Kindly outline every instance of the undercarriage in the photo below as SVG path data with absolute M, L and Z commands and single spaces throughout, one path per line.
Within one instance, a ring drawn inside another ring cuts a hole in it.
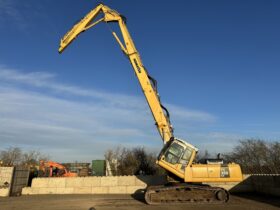
M 197 184 L 177 183 L 170 184 L 155 186 L 151 186 L 146 189 L 145 196 L 145 200 L 148 204 L 152 204 L 175 203 L 226 203 L 229 199 L 229 193 L 225 189 L 218 187 L 212 187 L 208 185 Z

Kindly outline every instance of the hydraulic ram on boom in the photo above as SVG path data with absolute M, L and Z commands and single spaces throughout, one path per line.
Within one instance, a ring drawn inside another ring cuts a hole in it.
M 173 130 L 169 118 L 169 114 L 166 108 L 161 104 L 157 90 L 156 80 L 150 77 L 142 62 L 139 54 L 127 29 L 125 18 L 117 12 L 100 3 L 96 8 L 92 10 L 71 29 L 63 38 L 60 43 L 59 53 L 61 53 L 78 35 L 101 22 L 109 23 L 114 22 L 118 23 L 123 39 L 123 43 L 114 31 L 112 33 L 124 53 L 129 59 L 150 108 L 160 135 L 164 143 L 164 145 L 157 159 L 157 164 L 166 170 L 170 176 L 179 182 L 175 185 L 151 186 L 146 189 L 145 195 L 145 199 L 148 204 L 175 202 L 226 202 L 229 198 L 229 194 L 225 189 L 218 187 L 211 187 L 207 185 L 202 185 L 201 182 L 237 182 L 242 180 L 242 173 L 239 165 L 232 163 L 225 164 L 222 160 L 212 160 L 205 163 L 195 163 L 195 157 L 198 150 L 192 145 L 185 141 L 173 136 Z M 103 17 L 94 22 L 94 19 L 103 13 Z

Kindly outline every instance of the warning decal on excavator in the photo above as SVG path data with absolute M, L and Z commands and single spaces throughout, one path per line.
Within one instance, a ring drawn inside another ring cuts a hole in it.
M 230 176 L 229 167 L 227 166 L 221 166 L 221 170 L 220 177 L 223 178 L 229 178 Z

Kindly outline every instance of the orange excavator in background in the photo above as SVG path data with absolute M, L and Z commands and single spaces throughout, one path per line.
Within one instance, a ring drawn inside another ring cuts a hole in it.
M 39 169 L 43 174 L 43 176 L 50 177 L 77 177 L 77 173 L 73 173 L 69 171 L 68 171 L 66 167 L 56 162 L 50 161 L 45 161 L 41 160 L 40 162 Z

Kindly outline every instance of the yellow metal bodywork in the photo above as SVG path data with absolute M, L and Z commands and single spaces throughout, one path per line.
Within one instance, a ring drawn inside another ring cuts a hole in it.
M 180 164 L 174 164 L 176 165 L 169 164 L 161 160 L 157 162 L 157 163 L 162 167 L 173 174 L 180 178 L 186 182 L 196 183 L 203 182 L 239 182 L 243 180 L 241 169 L 239 165 L 234 163 L 226 164 L 227 169 L 228 168 L 229 172 L 229 176 L 227 177 L 221 177 L 221 173 L 223 165 L 219 164 L 192 164 L 182 169 L 182 165 Z
M 125 23 L 125 18 L 117 12 L 102 4 L 100 4 L 88 13 L 81 21 L 74 25 L 70 31 L 66 33 L 64 37 L 61 39 L 59 51 L 60 53 L 80 34 L 100 22 L 117 22 L 120 28 L 122 34 L 123 40 L 122 42 L 115 32 L 111 32 L 125 54 L 128 57 L 148 103 L 155 121 L 157 128 L 162 139 L 165 144 L 174 138 L 173 133 L 173 129 L 168 117 L 165 112 L 160 102 L 159 96 L 155 86 L 151 81 L 147 71 L 143 64 Z M 184 166 L 180 163 L 176 164 L 170 164 L 160 157 L 160 159 L 156 163 L 168 171 L 187 182 L 213 182 L 242 181 L 242 176 L 240 166 L 236 164 L 228 164 L 227 167 L 230 173 L 230 177 L 221 177 L 221 169 L 222 165 L 198 164 L 193 164 L 197 150 L 194 149 L 188 165 Z M 92 21 L 100 14 L 105 15 L 95 22 Z
M 197 183 L 198 182 L 240 182 L 243 178 L 241 169 L 239 165 L 234 163 L 224 164 L 202 164 L 194 163 L 195 158 L 198 150 L 191 145 L 187 143 L 188 147 L 192 149 L 192 153 L 188 163 L 189 164 L 183 165 L 180 161 L 174 164 L 169 163 L 165 159 L 164 154 L 161 154 L 157 162 L 158 165 L 175 175 L 185 182 Z M 175 139 L 176 143 L 181 144 L 177 140 Z M 222 173 L 227 172 L 227 175 Z M 182 146 L 186 144 L 186 143 L 180 145 Z
M 239 182 L 243 179 L 241 170 L 239 165 L 237 164 L 231 163 L 226 165 L 229 171 L 229 176 L 227 177 L 221 177 L 221 173 L 222 169 L 224 166 L 220 164 L 192 164 L 191 167 L 186 167 L 184 181 L 187 182 Z

